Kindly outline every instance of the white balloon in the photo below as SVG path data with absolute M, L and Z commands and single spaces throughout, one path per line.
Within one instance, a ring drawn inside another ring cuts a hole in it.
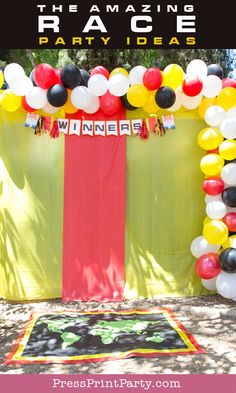
M 183 103 L 182 103 L 185 108 L 191 110 L 196 109 L 200 104 L 202 100 L 202 93 L 201 93 L 198 95 L 193 97 L 183 94 Z
M 202 285 L 208 290 L 212 291 L 216 291 L 216 282 L 217 276 L 211 279 L 201 279 Z
M 222 107 L 215 105 L 213 105 L 208 108 L 205 113 L 205 117 L 204 117 L 207 124 L 214 127 L 220 126 L 221 124 L 224 120 L 226 115 L 224 110 Z
M 212 98 L 217 96 L 222 89 L 222 80 L 218 77 L 214 75 L 210 75 L 206 77 L 206 78 L 203 85 L 203 90 L 202 92 L 205 97 Z
M 209 218 L 217 220 L 222 218 L 226 215 L 227 211 L 227 208 L 223 201 L 214 201 L 209 203 L 208 203 L 206 207 L 206 212 Z
M 205 199 L 205 203 L 207 204 L 213 202 L 218 201 L 222 202 L 222 199 L 221 194 L 216 195 L 212 195 L 206 194 Z
M 219 250 L 221 246 L 219 245 L 213 245 L 208 242 L 205 238 L 204 236 L 199 236 L 192 241 L 190 248 L 190 250 L 192 254 L 195 258 L 198 258 L 207 253 L 214 252 L 212 253 L 217 253 Z
M 47 91 L 39 87 L 35 86 L 34 86 L 26 96 L 26 101 L 29 106 L 35 109 L 39 109 L 43 108 L 46 104 L 47 102 L 46 93 Z
M 101 96 L 105 94 L 107 92 L 108 88 L 108 81 L 106 77 L 104 75 L 100 74 L 93 74 L 89 79 L 88 84 L 88 88 L 90 92 L 91 93 L 95 96 Z
M 207 66 L 204 61 L 203 61 L 199 59 L 194 59 L 196 60 L 192 60 L 188 65 L 186 71 L 187 76 L 195 76 L 199 77 L 203 82 L 207 76 L 208 71 Z
M 42 108 L 45 113 L 52 114 L 56 113 L 59 109 L 58 107 L 55 107 L 50 104 L 47 101 L 46 106 L 45 104 L 43 108 Z
M 75 108 L 82 109 L 88 108 L 91 103 L 93 98 L 93 96 L 87 87 L 83 86 L 77 86 L 72 90 L 71 97 L 71 102 Z
M 236 185 L 236 163 L 229 163 L 222 168 L 221 175 L 222 180 L 230 186 Z
M 232 139 L 236 138 L 236 119 L 225 119 L 221 124 L 220 131 L 224 138 L 228 139 Z
M 236 107 L 235 107 L 231 108 L 231 109 L 227 111 L 226 115 L 226 119 L 236 119 Z
M 131 85 L 136 84 L 143 84 L 143 76 L 147 69 L 143 66 L 136 66 L 132 68 L 129 74 L 129 78 L 130 82 Z
M 120 73 L 119 73 L 111 76 L 108 82 L 109 89 L 110 93 L 114 95 L 115 96 L 122 96 L 126 94 L 129 88 L 129 78 L 124 75 Z
M 33 86 L 31 79 L 24 74 L 23 73 L 21 74 L 13 74 L 9 80 L 9 86 L 13 93 L 17 95 L 18 96 L 23 96 L 27 95 L 32 88 Z
M 12 64 L 7 65 L 4 70 L 4 78 L 8 84 L 11 78 L 14 74 L 20 75 L 23 74 L 23 75 L 25 74 L 23 68 L 19 64 L 15 63 L 10 63 Z
M 100 106 L 100 102 L 98 97 L 95 96 L 94 95 L 90 104 L 87 108 L 84 109 L 85 112 L 89 114 L 92 114 L 97 112 Z
M 216 288 L 218 293 L 225 298 L 231 299 L 235 299 L 236 297 L 236 273 L 227 273 L 223 271 L 217 276 L 216 283 Z
M 176 112 L 177 111 L 181 108 L 183 101 L 183 94 L 181 90 L 180 89 L 176 89 L 175 91 L 176 99 L 174 104 L 169 108 L 168 107 L 168 111 L 172 112 Z

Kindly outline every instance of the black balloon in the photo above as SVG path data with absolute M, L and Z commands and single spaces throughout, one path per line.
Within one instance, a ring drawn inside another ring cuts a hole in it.
M 33 86 L 37 86 L 37 85 L 34 79 L 34 73 L 35 69 L 33 69 L 30 74 L 29 77 L 31 80 L 33 84 Z
M 60 107 L 64 105 L 67 101 L 68 97 L 68 93 L 65 87 L 59 84 L 57 84 L 53 86 L 47 91 L 47 99 L 49 103 L 50 104 L 55 107 Z
M 236 271 L 236 249 L 234 248 L 228 248 L 224 250 L 221 252 L 219 259 L 222 270 L 228 273 L 235 273 Z
M 90 77 L 90 75 L 86 70 L 82 69 L 80 69 L 80 73 L 81 73 L 82 80 L 80 84 L 81 85 L 87 87 L 88 85 L 88 81 Z
M 220 65 L 214 64 L 212 64 L 207 67 L 208 71 L 208 75 L 214 75 L 220 78 L 221 79 L 223 79 L 223 70 Z
M 121 101 L 123 105 L 127 110 L 132 111 L 136 110 L 138 108 L 133 106 L 129 103 L 129 102 L 127 98 L 127 94 L 125 94 L 125 95 L 121 97 Z
M 79 85 L 82 81 L 82 78 L 81 73 L 78 67 L 74 65 L 66 65 L 66 66 L 62 68 L 61 75 L 61 79 L 64 86 L 69 89 L 72 89 Z
M 164 86 L 157 90 L 155 97 L 155 100 L 157 104 L 160 108 L 166 109 L 171 107 L 175 102 L 176 98 L 176 95 L 173 89 L 169 87 L 165 86 Z
M 225 204 L 230 207 L 236 207 L 236 187 L 229 187 L 225 189 L 222 194 L 222 199 Z

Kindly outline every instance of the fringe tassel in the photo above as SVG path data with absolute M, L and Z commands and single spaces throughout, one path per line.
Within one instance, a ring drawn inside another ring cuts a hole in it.
M 54 120 L 52 128 L 50 132 L 50 137 L 54 139 L 59 137 L 59 129 L 57 120 Z
M 51 117 L 44 117 L 42 118 L 43 120 L 43 130 L 46 132 L 50 132 L 51 126 Z
M 37 125 L 35 129 L 34 135 L 39 136 L 41 136 L 42 126 L 42 120 L 40 117 L 37 123 Z
M 145 121 L 143 121 L 139 131 L 139 135 L 141 139 L 148 139 L 149 137 L 149 132 L 146 125 Z
M 164 136 L 165 134 L 165 129 L 161 121 L 159 121 L 161 120 L 157 118 L 157 121 L 154 128 L 154 133 L 160 136 Z

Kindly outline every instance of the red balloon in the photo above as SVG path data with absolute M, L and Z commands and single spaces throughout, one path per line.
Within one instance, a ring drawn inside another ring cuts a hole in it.
M 100 107 L 104 114 L 108 116 L 112 116 L 114 115 L 120 110 L 121 106 L 121 101 L 120 97 L 113 96 L 108 90 L 107 93 L 100 98 Z
M 27 102 L 26 103 L 26 98 L 24 97 L 22 97 L 22 106 L 25 110 L 25 111 L 29 112 L 33 112 L 37 110 L 29 106 Z
M 229 230 L 229 231 L 234 232 L 236 232 L 236 213 L 232 212 L 227 214 L 226 214 L 224 218 L 223 217 L 223 222 L 226 224 Z
M 147 69 L 143 77 L 143 83 L 145 87 L 149 90 L 156 90 L 161 86 L 163 79 L 163 75 L 159 68 L 155 68 L 154 67 Z
M 231 87 L 236 88 L 236 81 L 234 79 L 228 78 L 224 78 L 222 81 L 222 88 L 229 87 Z
M 192 96 L 190 97 L 196 96 L 201 93 L 201 92 L 203 88 L 203 84 L 201 80 L 196 76 L 192 77 L 185 77 L 187 78 L 183 81 L 182 88 L 183 92 L 188 96 Z
M 62 68 L 59 68 L 55 70 L 55 71 L 57 78 L 57 82 L 54 84 L 59 84 L 63 85 L 63 84 L 61 80 L 61 72 Z
M 221 270 L 218 254 L 214 253 L 208 253 L 203 255 L 196 261 L 195 270 L 197 272 L 195 273 L 203 279 L 210 279 L 215 277 L 219 274 Z
M 224 183 L 222 179 L 218 177 L 212 177 L 205 179 L 203 182 L 203 188 L 204 192 L 210 195 L 217 195 L 223 192 L 224 190 Z
M 42 88 L 44 89 L 48 89 L 55 84 L 59 83 L 58 82 L 58 77 L 54 68 L 48 64 L 44 63 L 37 65 L 34 72 L 34 79 L 37 85 Z
M 100 74 L 104 75 L 108 80 L 109 78 L 110 73 L 109 73 L 108 69 L 104 68 L 106 67 L 100 66 L 98 66 L 94 68 L 93 69 L 91 72 L 91 76 L 95 74 Z
M 207 154 L 219 154 L 219 148 L 215 148 L 217 149 L 209 150 L 208 149 Z

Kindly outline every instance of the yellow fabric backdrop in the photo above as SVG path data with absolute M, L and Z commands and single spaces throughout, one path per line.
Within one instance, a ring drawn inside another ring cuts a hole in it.
M 25 114 L 17 113 L 10 114 L 0 110 L 0 256 L 0 297 L 12 300 L 20 300 L 41 299 L 61 297 L 62 240 L 63 191 L 64 159 L 64 138 L 54 141 L 48 136 L 37 137 L 33 135 L 33 130 L 24 128 Z
M 202 233 L 202 222 L 205 210 L 204 197 L 201 187 L 203 177 L 200 171 L 199 162 L 204 153 L 197 145 L 197 135 L 206 124 L 192 111 L 175 115 L 176 129 L 167 131 L 165 136 L 161 138 L 150 134 L 150 139 L 142 141 L 139 137 L 127 137 L 127 195 L 126 218 L 126 255 L 125 259 L 126 269 L 125 299 L 141 297 L 150 298 L 164 295 L 173 296 L 189 296 L 207 294 L 194 270 L 194 260 L 189 250 L 191 242 L 194 238 Z M 128 114 L 130 118 L 140 118 L 145 116 L 142 112 L 135 111 Z

